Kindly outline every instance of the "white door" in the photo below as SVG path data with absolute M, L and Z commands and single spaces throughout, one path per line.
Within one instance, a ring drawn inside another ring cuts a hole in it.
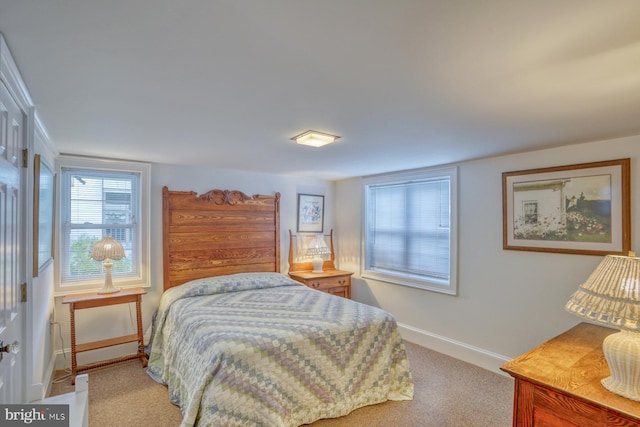
M 24 269 L 20 268 L 21 263 L 25 263 L 21 236 L 23 217 L 21 198 L 21 169 L 25 119 L 23 113 L 13 99 L 5 85 L 0 81 L 0 339 L 4 346 L 15 343 L 19 345 L 22 338 L 22 304 L 20 300 L 20 284 L 24 282 Z M 22 403 L 23 389 L 22 355 L 17 353 L 20 347 L 14 346 L 14 352 L 0 353 L 3 357 L 0 361 L 0 403 Z

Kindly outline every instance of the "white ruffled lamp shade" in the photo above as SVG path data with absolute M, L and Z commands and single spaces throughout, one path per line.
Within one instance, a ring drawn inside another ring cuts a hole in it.
M 91 252 L 91 258 L 97 261 L 104 261 L 103 266 L 105 270 L 105 283 L 102 289 L 97 292 L 100 294 L 106 294 L 119 292 L 119 289 L 115 287 L 112 282 L 111 269 L 113 265 L 112 260 L 119 260 L 125 257 L 123 245 L 111 236 L 107 236 L 95 243 Z
M 307 249 L 306 253 L 306 257 L 313 258 L 312 261 L 313 268 L 312 273 L 323 273 L 323 268 L 324 260 L 321 256 L 330 255 L 331 251 L 327 245 L 322 235 L 316 235 L 310 243 Z
M 566 304 L 566 310 L 580 317 L 620 329 L 620 332 L 608 336 L 603 343 L 603 351 L 611 373 L 610 377 L 604 379 L 600 382 L 607 390 L 635 401 L 640 401 L 640 259 L 633 253 L 629 257 L 609 255 L 604 258 L 585 283 L 581 285 Z

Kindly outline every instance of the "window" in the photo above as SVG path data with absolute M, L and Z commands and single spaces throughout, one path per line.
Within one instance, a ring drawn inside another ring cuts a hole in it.
M 457 167 L 428 169 L 381 175 L 365 178 L 364 183 L 365 210 L 364 214 L 363 277 L 409 286 L 457 295 L 456 268 L 457 241 L 456 236 L 457 213 L 456 208 L 457 186 Z
M 523 203 L 524 209 L 523 207 L 524 213 L 524 224 L 538 224 L 538 203 L 534 201 L 524 201 Z
M 113 261 L 112 275 L 115 286 L 147 286 L 148 280 L 149 179 L 149 164 L 63 156 L 60 160 L 60 223 L 59 240 L 60 254 L 58 263 L 59 279 L 58 292 L 100 288 L 104 283 L 103 264 L 92 259 L 90 255 L 93 244 L 107 235 L 113 237 L 124 246 L 125 258 Z

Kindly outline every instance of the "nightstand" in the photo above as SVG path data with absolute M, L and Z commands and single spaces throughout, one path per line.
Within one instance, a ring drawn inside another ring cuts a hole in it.
M 295 248 L 299 246 L 297 240 L 299 238 L 304 238 L 313 237 L 313 235 L 302 235 L 294 236 L 289 229 L 289 276 L 293 279 L 306 285 L 307 286 L 320 291 L 350 299 L 351 297 L 351 280 L 352 272 L 339 270 L 335 268 L 335 255 L 333 243 L 333 229 L 328 235 L 322 236 L 326 239 L 328 236 L 328 246 L 330 250 L 330 259 L 325 260 L 322 267 L 323 271 L 319 273 L 313 273 L 313 266 L 311 261 L 301 260 L 295 261 L 296 256 L 294 256 Z
M 138 358 L 140 359 L 143 367 L 147 367 L 147 356 L 144 350 L 142 323 L 141 304 L 142 295 L 147 293 L 143 288 L 122 289 L 116 293 L 106 294 L 90 293 L 67 295 L 63 297 L 62 304 L 69 304 L 70 312 L 70 320 L 72 367 L 71 384 L 75 384 L 76 375 L 81 372 Z M 137 334 L 129 335 L 80 344 L 76 343 L 75 311 L 97 307 L 102 307 L 127 303 L 136 303 Z M 119 358 L 103 361 L 89 365 L 77 366 L 77 353 L 123 344 L 138 341 L 137 353 Z
M 338 270 L 326 270 L 321 273 L 316 273 L 303 271 L 289 272 L 289 276 L 295 280 L 304 284 L 307 286 L 330 294 L 339 296 L 350 299 L 351 297 L 351 275 L 354 273 Z

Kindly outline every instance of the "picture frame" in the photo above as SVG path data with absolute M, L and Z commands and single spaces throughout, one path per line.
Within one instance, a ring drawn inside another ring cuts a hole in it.
M 610 254 L 627 255 L 631 245 L 630 188 L 630 158 L 509 172 L 502 173 L 503 205 L 503 249 L 590 255 L 605 255 Z
M 324 217 L 324 196 L 320 195 L 304 194 L 298 193 L 297 204 L 297 232 L 323 233 Z
M 52 170 L 46 163 L 42 161 L 40 154 L 35 154 L 34 159 L 33 223 L 33 251 L 34 255 L 33 266 L 33 277 L 38 277 L 40 271 L 50 264 L 53 260 L 54 234 L 54 211 L 55 189 L 55 176 Z

